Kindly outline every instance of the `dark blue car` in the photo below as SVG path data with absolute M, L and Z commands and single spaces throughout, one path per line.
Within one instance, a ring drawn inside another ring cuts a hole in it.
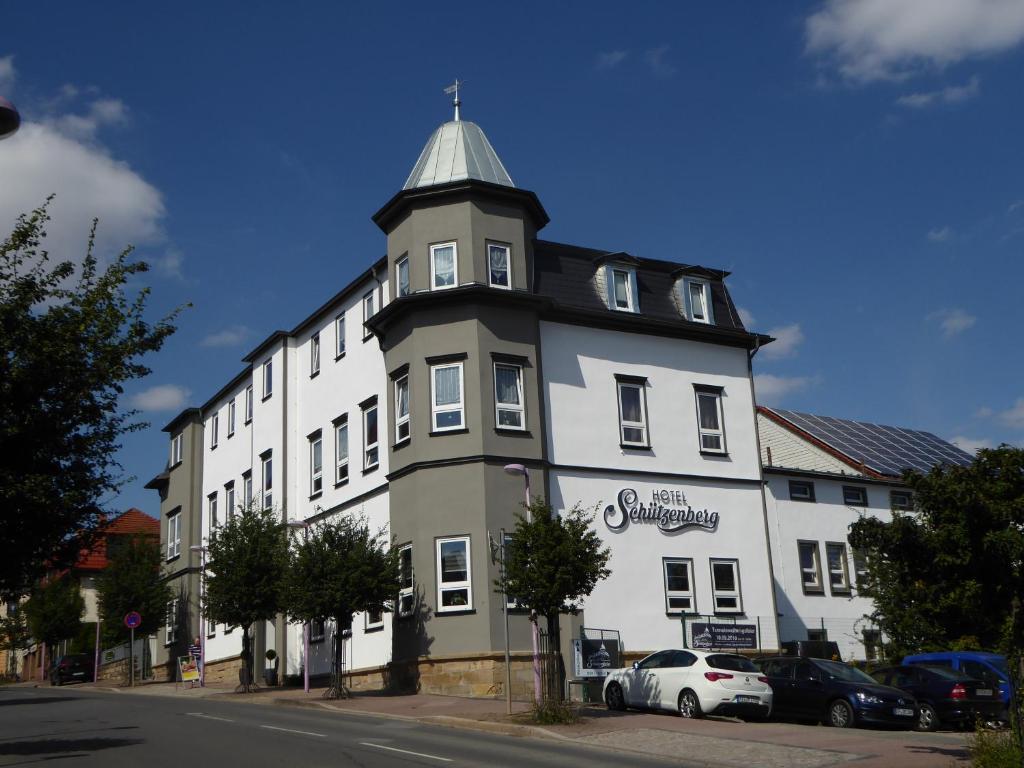
M 932 667 L 941 667 L 958 671 L 972 678 L 980 680 L 998 692 L 1005 711 L 1009 708 L 1010 696 L 1010 679 L 1006 657 L 996 654 L 977 651 L 949 651 L 915 654 L 904 657 L 902 664 L 907 665 L 920 665 Z M 1002 719 L 1008 719 L 1008 714 L 1004 711 Z
M 996 689 L 989 684 L 949 668 L 912 665 L 876 669 L 871 676 L 880 683 L 898 688 L 913 696 L 918 702 L 920 713 L 918 730 L 933 731 L 946 724 L 964 727 L 973 726 L 976 721 L 989 722 L 1001 719 L 1003 705 Z
M 860 670 L 842 663 L 819 659 L 786 657 L 774 657 L 760 660 L 758 664 L 768 679 L 774 693 L 772 711 L 772 718 L 804 719 L 824 722 L 835 727 L 853 727 L 860 724 L 886 725 L 906 729 L 915 728 L 919 715 L 917 702 L 911 695 L 894 688 L 882 685 Z

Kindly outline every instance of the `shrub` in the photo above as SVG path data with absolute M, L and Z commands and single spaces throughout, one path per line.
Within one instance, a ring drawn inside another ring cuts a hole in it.
M 990 731 L 979 727 L 974 734 L 968 741 L 968 748 L 973 768 L 1020 768 L 1022 761 L 1022 751 L 1016 735 L 1012 730 L 996 731 Z
M 546 699 L 540 702 L 534 702 L 531 708 L 530 715 L 533 722 L 540 725 L 574 724 L 580 721 L 578 710 L 567 702 L 550 699 Z

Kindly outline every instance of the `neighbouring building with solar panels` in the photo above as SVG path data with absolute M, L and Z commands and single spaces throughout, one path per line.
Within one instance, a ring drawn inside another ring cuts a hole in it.
M 843 659 L 873 659 L 879 652 L 881 637 L 877 627 L 866 616 L 872 612 L 871 601 L 857 595 L 857 584 L 864 562 L 851 548 L 847 540 L 850 525 L 865 514 L 889 521 L 893 510 L 913 509 L 912 492 L 901 483 L 904 469 L 926 472 L 939 464 L 969 464 L 971 456 L 930 433 L 759 406 L 757 416 L 765 481 L 768 492 L 768 517 L 781 641 L 828 640 L 837 642 Z

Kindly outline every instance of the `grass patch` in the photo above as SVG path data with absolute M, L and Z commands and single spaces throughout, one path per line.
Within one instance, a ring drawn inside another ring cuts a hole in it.
M 979 727 L 968 740 L 968 748 L 973 768 L 1019 768 L 1022 764 L 1022 751 L 1015 733 L 1011 730 L 992 731 L 983 729 Z
M 529 715 L 532 722 L 539 725 L 561 725 L 578 723 L 580 718 L 578 709 L 567 702 L 550 700 L 539 702 L 533 702 Z

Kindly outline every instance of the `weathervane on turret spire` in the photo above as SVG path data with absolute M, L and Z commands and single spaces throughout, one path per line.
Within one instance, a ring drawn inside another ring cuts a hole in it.
M 457 78 L 454 83 L 443 90 L 447 94 L 454 94 L 453 107 L 454 105 L 454 122 L 460 122 L 460 111 L 461 101 L 459 97 L 459 89 L 465 85 L 465 81 L 461 81 Z

